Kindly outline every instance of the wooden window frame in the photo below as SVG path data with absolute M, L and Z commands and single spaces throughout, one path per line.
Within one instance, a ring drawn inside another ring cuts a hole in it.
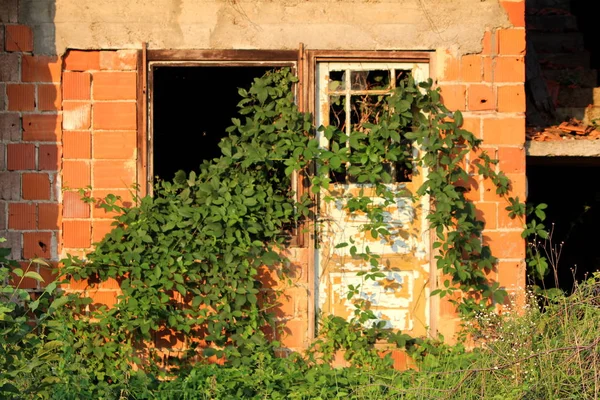
M 155 67 L 174 66 L 193 66 L 236 67 L 247 66 L 290 67 L 299 72 L 300 67 L 299 52 L 294 50 L 149 50 L 143 49 L 138 71 L 142 71 L 138 100 L 139 115 L 138 154 L 138 181 L 141 195 L 152 194 L 153 178 L 153 153 L 154 149 L 153 136 L 153 76 Z M 290 247 L 305 247 L 307 234 L 301 227 L 296 227 L 292 233 Z M 305 191 L 296 173 L 291 179 L 293 188 L 299 195 Z M 301 85 L 297 84 L 297 94 L 301 91 Z M 297 95 L 299 104 L 302 98 Z
M 151 65 L 224 65 L 234 66 L 238 65 L 259 66 L 291 66 L 296 68 L 299 81 L 297 88 L 297 103 L 300 111 L 307 112 L 314 116 L 318 102 L 316 88 L 317 64 L 321 62 L 379 62 L 383 61 L 429 63 L 430 77 L 435 80 L 435 53 L 431 51 L 411 51 L 389 50 L 367 51 L 325 50 L 308 50 L 300 43 L 299 51 L 295 50 L 148 50 L 145 43 L 138 58 L 138 142 L 138 182 L 142 196 L 152 192 L 152 170 L 149 161 L 152 148 L 151 128 L 152 114 L 152 82 Z M 308 340 L 314 339 L 316 331 L 315 274 L 315 239 L 312 224 L 306 224 L 292 247 L 308 247 L 309 257 L 307 269 L 308 289 Z M 430 311 L 432 316 L 437 315 L 438 306 L 436 301 L 432 300 Z M 303 185 L 299 184 L 296 189 L 300 193 L 311 192 Z M 437 329 L 436 318 L 432 318 L 430 329 L 433 333 Z M 430 279 L 433 291 L 436 279 Z M 435 272 L 435 266 L 432 260 L 431 270 Z

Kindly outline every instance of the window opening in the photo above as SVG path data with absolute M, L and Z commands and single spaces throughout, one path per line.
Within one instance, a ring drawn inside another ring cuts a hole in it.
M 255 78 L 276 67 L 273 66 L 258 66 L 196 65 L 190 66 L 163 65 L 152 67 L 153 94 L 152 131 L 152 178 L 157 177 L 164 180 L 171 180 L 179 169 L 186 172 L 197 171 L 200 164 L 205 160 L 210 160 L 221 155 L 218 143 L 226 134 L 226 128 L 232 125 L 231 119 L 238 115 L 237 105 L 239 101 L 238 88 L 248 89 Z
M 600 223 L 600 190 L 596 184 L 590 184 L 590 177 L 600 175 L 600 161 L 593 158 L 585 159 L 565 157 L 552 157 L 547 160 L 543 157 L 531 157 L 527 159 L 528 202 L 535 204 L 543 203 L 547 204 L 545 225 L 551 233 L 551 242 L 558 250 L 550 258 L 550 271 L 543 281 L 535 283 L 546 288 L 558 287 L 570 294 L 576 282 L 580 282 L 600 270 L 600 257 L 596 247 L 600 237 L 598 230 Z M 538 237 L 538 248 L 545 246 L 550 253 L 550 243 Z M 556 275 L 553 269 L 553 265 L 557 266 Z
M 417 81 L 426 78 L 425 72 L 421 66 L 404 63 L 320 63 L 319 68 L 319 96 L 320 124 L 327 126 L 334 126 L 348 137 L 353 132 L 369 133 L 369 124 L 378 124 L 382 110 L 385 106 L 386 97 L 392 94 L 398 85 L 412 74 Z M 382 170 L 392 176 L 394 182 L 410 182 L 412 177 L 412 163 L 391 163 L 382 166 Z M 335 183 L 357 183 L 350 165 L 346 165 L 346 169 L 340 172 L 330 171 L 330 178 Z M 349 146 L 349 142 L 341 140 L 339 135 L 330 141 L 321 137 L 321 146 L 330 148 L 334 141 L 340 148 Z M 412 142 L 407 139 L 402 139 L 401 144 L 410 154 L 414 153 Z

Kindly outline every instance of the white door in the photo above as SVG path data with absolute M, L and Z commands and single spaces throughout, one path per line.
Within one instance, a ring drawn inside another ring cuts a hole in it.
M 430 257 L 427 225 L 425 217 L 428 211 L 429 199 L 425 198 L 414 204 L 409 195 L 416 191 L 423 181 L 426 171 L 415 171 L 411 174 L 391 164 L 386 171 L 395 177 L 395 182 L 388 186 L 398 195 L 396 204 L 388 209 L 387 217 L 388 229 L 393 235 L 390 240 L 374 239 L 369 232 L 361 232 L 360 228 L 368 219 L 360 215 L 350 216 L 342 205 L 349 194 L 357 195 L 362 188 L 368 194 L 370 185 L 357 183 L 347 174 L 332 174 L 329 192 L 334 194 L 335 201 L 325 201 L 326 193 L 321 193 L 318 218 L 319 248 L 316 252 L 315 267 L 316 271 L 315 289 L 318 311 L 322 315 L 333 314 L 347 318 L 352 317 L 354 308 L 353 301 L 347 299 L 349 285 L 361 285 L 359 296 L 365 300 L 378 319 L 386 321 L 386 326 L 417 335 L 424 334 L 430 323 L 429 297 Z M 429 78 L 429 69 L 427 64 L 379 62 L 324 62 L 318 64 L 316 111 L 317 126 L 334 125 L 347 135 L 370 118 L 365 111 L 391 93 L 398 82 L 410 73 L 418 81 Z M 353 242 L 359 252 L 364 252 L 368 246 L 371 253 L 381 254 L 380 267 L 386 276 L 375 281 L 365 281 L 357 272 L 371 269 L 371 265 L 360 258 L 350 256 L 350 246 L 337 248 L 336 244 Z M 321 147 L 328 148 L 331 144 L 322 134 L 318 133 Z

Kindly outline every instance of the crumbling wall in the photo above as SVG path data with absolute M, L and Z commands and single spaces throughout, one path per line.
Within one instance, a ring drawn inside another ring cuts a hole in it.
M 139 133 L 137 95 L 133 88 L 133 77 L 138 77 L 134 50 L 146 41 L 150 48 L 207 49 L 297 49 L 301 41 L 309 49 L 388 50 L 436 50 L 431 70 L 437 79 L 448 107 L 464 111 L 466 128 L 484 139 L 486 148 L 513 181 L 513 196 L 525 197 L 524 1 L 470 0 L 241 1 L 153 0 L 0 0 L 0 56 L 0 236 L 7 238 L 15 259 L 24 260 L 38 256 L 57 261 L 63 250 L 80 254 L 109 228 L 110 217 L 97 207 L 80 202 L 78 195 L 69 190 L 92 186 L 91 195 L 99 197 L 108 192 L 126 195 L 127 186 L 136 181 L 136 161 L 140 155 L 133 137 Z M 521 222 L 508 219 L 505 200 L 497 196 L 486 182 L 472 180 L 469 194 L 487 225 L 484 238 L 500 261 L 490 277 L 522 298 L 524 283 L 524 241 L 520 238 Z M 309 341 L 309 267 L 313 268 L 309 248 L 290 250 L 297 265 L 296 285 L 281 298 L 283 315 L 289 334 L 283 343 L 292 349 L 306 346 Z M 432 299 L 430 330 L 451 338 L 457 329 L 458 315 L 448 299 Z M 109 304 L 115 301 L 116 289 L 109 281 L 96 300 Z M 85 289 L 85 283 L 74 283 L 72 289 Z M 443 282 L 443 276 L 428 277 Z
M 164 49 L 296 49 L 301 41 L 310 49 L 387 50 L 393 49 L 430 50 L 442 47 L 455 49 L 463 53 L 477 52 L 481 50 L 481 38 L 486 29 L 510 26 L 509 22 L 499 0 L 245 0 L 41 0 L 21 0 L 20 21 L 35 28 L 35 52 L 42 54 L 63 54 L 66 48 L 93 49 L 140 48 L 142 42 L 148 42 L 149 48 Z

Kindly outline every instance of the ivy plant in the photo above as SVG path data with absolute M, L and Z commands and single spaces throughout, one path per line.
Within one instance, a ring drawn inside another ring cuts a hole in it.
M 153 197 L 138 198 L 136 207 L 123 207 L 116 196 L 108 196 L 101 206 L 118 214 L 113 223 L 114 228 L 83 260 L 73 256 L 63 260 L 65 274 L 74 279 L 87 279 L 91 286 L 114 278 L 122 288 L 116 304 L 110 308 L 82 302 L 73 312 L 88 318 L 73 318 L 71 328 L 78 331 L 85 350 L 98 359 L 98 380 L 120 375 L 132 362 L 150 369 L 166 361 L 180 368 L 215 356 L 235 365 L 255 363 L 257 353 L 279 343 L 270 343 L 262 327 L 274 325 L 273 307 L 262 288 L 259 270 L 264 266 L 277 271 L 284 280 L 289 262 L 281 253 L 288 244 L 289 228 L 310 217 L 314 199 L 308 193 L 298 198 L 291 190 L 291 176 L 296 171 L 309 180 L 312 194 L 323 193 L 326 200 L 335 201 L 335 193 L 329 191 L 332 173 L 346 172 L 360 183 L 370 183 L 381 202 L 362 192 L 346 201 L 349 213 L 365 212 L 369 220 L 362 228 L 376 238 L 389 238 L 384 216 L 385 208 L 394 203 L 396 195 L 388 187 L 393 177 L 381 166 L 388 164 L 404 165 L 413 172 L 429 171 L 413 199 L 428 195 L 433 206 L 427 218 L 436 238 L 434 245 L 437 266 L 448 278 L 433 295 L 446 296 L 459 290 L 465 294 L 455 304 L 464 315 L 503 302 L 506 292 L 486 277 L 496 260 L 482 240 L 483 223 L 477 219 L 475 205 L 465 197 L 465 184 L 473 173 L 493 182 L 499 195 L 507 196 L 511 184 L 504 174 L 496 171 L 496 161 L 478 149 L 481 141 L 463 128 L 461 112 L 451 113 L 443 104 L 431 80 L 417 84 L 410 76 L 399 84 L 394 93 L 376 104 L 377 121 L 371 120 L 348 135 L 331 126 L 317 128 L 333 143 L 329 148 L 320 148 L 310 114 L 300 112 L 294 102 L 293 85 L 297 82 L 291 71 L 285 68 L 255 79 L 250 90 L 240 89 L 239 117 L 233 119 L 227 135 L 220 144 L 222 156 L 202 163 L 196 173 L 178 173 L 173 182 L 158 182 Z M 372 343 L 384 336 L 401 347 L 417 344 L 403 333 L 383 334 L 382 326 L 366 331 L 361 328 L 373 316 L 365 302 L 358 301 L 352 328 L 339 331 L 334 318 L 328 329 L 336 338 L 330 349 L 347 347 L 352 343 Z M 347 244 L 353 257 L 362 257 L 372 268 L 363 273 L 363 279 L 377 279 L 381 274 L 378 255 Z M 167 338 L 182 350 L 171 359 L 151 346 L 159 338 Z M 523 214 L 518 200 L 512 200 L 514 216 Z M 468 170 L 464 161 L 467 154 L 480 154 L 469 162 L 472 170 Z M 366 338 L 349 341 L 339 337 L 344 333 Z M 359 287 L 351 287 L 348 297 L 356 297 Z M 412 143 L 421 150 L 416 158 L 412 151 Z M 122 363 L 109 362 L 118 358 Z

